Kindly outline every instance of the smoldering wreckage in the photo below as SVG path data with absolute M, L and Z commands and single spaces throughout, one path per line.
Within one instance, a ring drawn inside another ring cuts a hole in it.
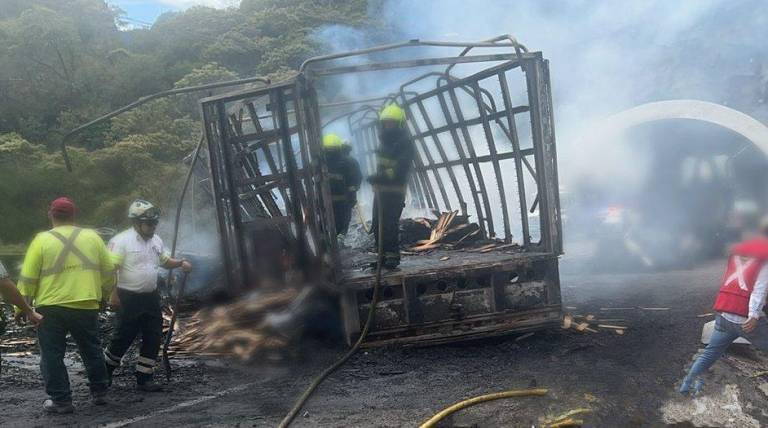
M 564 191 L 559 182 L 549 65 L 542 53 L 530 51 L 509 34 L 477 43 L 417 41 L 310 58 L 290 80 L 274 83 L 258 78 L 174 90 L 150 96 L 73 130 L 63 139 L 62 150 L 85 129 L 157 98 L 185 93 L 220 92 L 201 99 L 203 130 L 197 149 L 184 161 L 189 172 L 179 197 L 173 246 L 175 252 L 180 219 L 214 207 L 220 254 L 202 254 L 192 247 L 178 249 L 202 268 L 191 275 L 186 290 L 180 274 L 170 275 L 163 318 L 170 383 L 184 384 L 191 362 L 242 361 L 246 371 L 265 366 L 288 367 L 300 364 L 307 354 L 338 356 L 342 341 L 350 348 L 324 372 L 318 370 L 332 359 L 324 357 L 309 367 L 320 375 L 303 372 L 301 381 L 284 377 L 282 381 L 309 386 L 290 410 L 288 394 L 264 417 L 243 411 L 239 416 L 255 426 L 272 425 L 288 426 L 292 423 L 315 426 L 362 425 L 403 426 L 401 419 L 366 420 L 364 413 L 314 420 L 306 407 L 320 383 L 347 362 L 356 368 L 361 354 L 386 359 L 388 354 L 424 348 L 452 367 L 444 376 L 462 375 L 462 369 L 450 361 L 460 351 L 494 354 L 488 347 L 503 346 L 508 358 L 525 360 L 526 352 L 568 367 L 567 356 L 586 348 L 641 347 L 632 337 L 638 329 L 672 321 L 676 309 L 650 301 L 632 306 L 627 300 L 599 298 L 564 308 L 559 275 L 564 228 L 587 223 L 599 248 L 595 257 L 618 254 L 641 270 L 655 267 L 655 251 L 637 238 L 650 228 L 648 215 L 609 202 L 604 209 L 583 208 L 595 194 Z M 332 132 L 345 136 L 364 177 L 374 175 L 379 167 L 379 111 L 391 103 L 400 106 L 406 114 L 406 128 L 416 148 L 400 228 L 400 266 L 384 270 L 372 235 L 375 188 L 363 180 L 346 237 L 337 234 L 329 167 L 322 136 Z M 502 387 L 496 382 L 479 380 L 475 387 L 451 394 L 449 398 L 478 396 L 436 412 L 451 403 L 434 395 L 406 424 L 429 426 L 616 426 L 606 397 L 595 399 L 596 391 L 581 391 L 575 400 L 572 387 L 520 383 L 513 372 L 502 375 L 512 379 Z M 713 246 L 705 239 L 727 241 L 735 226 L 733 200 L 711 198 L 682 208 L 722 213 L 716 220 L 729 225 L 713 232 L 711 224 L 668 233 L 685 233 L 700 246 Z M 674 402 L 662 418 L 663 422 L 744 426 L 761 422 L 747 409 L 723 413 L 721 421 L 702 409 L 683 417 L 685 404 Z M 34 359 L 35 347 L 30 330 L 16 328 L 0 342 L 6 361 L 3 370 L 17 370 Z M 130 405 L 122 405 L 122 422 L 86 415 L 66 422 L 77 425 L 161 424 L 155 412 L 130 414 Z M 491 419 L 467 409 L 467 420 L 457 411 L 484 402 L 524 396 L 543 397 L 522 399 L 529 412 L 507 405 Z M 244 394 L 248 385 L 221 392 L 211 391 L 185 405 L 192 416 L 200 403 Z M 715 149 L 697 152 L 697 162 L 710 164 L 709 178 L 720 168 Z M 179 425 L 235 425 L 235 420 L 195 419 L 176 419 Z M 758 148 L 766 149 L 768 130 L 757 130 L 748 136 Z M 723 167 L 755 173 L 738 165 L 746 158 L 744 148 Z M 677 183 L 683 193 L 700 179 L 694 172 Z M 751 356 L 742 362 L 754 373 L 766 362 Z M 634 425 L 656 424 L 657 408 Z M 350 81 L 367 90 L 351 94 L 344 91 Z M 732 396 L 705 398 L 715 408 Z M 749 194 L 750 201 L 764 207 L 764 195 Z M 172 398 L 158 414 L 172 414 Z M 111 315 L 104 316 L 102 329 L 111 329 Z M 746 228 L 749 216 L 741 216 L 739 227 Z

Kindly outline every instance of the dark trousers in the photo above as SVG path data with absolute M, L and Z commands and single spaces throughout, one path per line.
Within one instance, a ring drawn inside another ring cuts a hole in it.
M 120 361 L 139 333 L 143 336 L 136 367 L 136 373 L 139 384 L 151 380 L 162 340 L 162 318 L 159 292 L 139 293 L 118 289 L 118 294 L 121 304 L 117 316 L 117 324 L 110 343 L 105 352 L 106 362 L 113 369 L 120 365 Z
M 351 214 L 355 203 L 347 200 L 341 201 L 333 201 L 333 209 L 336 231 L 337 234 L 346 234 L 351 220 Z
M 37 307 L 38 312 L 44 317 L 44 321 L 37 330 L 41 357 L 41 371 L 43 378 L 46 392 L 52 400 L 59 402 L 70 402 L 72 398 L 68 374 L 64 362 L 66 347 L 66 337 L 69 332 L 76 344 L 85 367 L 91 392 L 96 393 L 106 391 L 108 383 L 106 369 L 99 336 L 99 327 L 98 310 L 73 309 L 58 306 Z
M 374 234 L 377 250 L 379 245 L 379 239 L 382 239 L 382 241 L 385 259 L 393 261 L 400 261 L 399 240 L 399 222 L 405 203 L 405 192 L 378 192 L 379 198 L 375 198 L 373 210 L 372 229 Z M 378 236 L 379 231 L 378 220 L 379 211 L 378 206 L 380 201 L 382 205 L 382 216 L 383 238 Z

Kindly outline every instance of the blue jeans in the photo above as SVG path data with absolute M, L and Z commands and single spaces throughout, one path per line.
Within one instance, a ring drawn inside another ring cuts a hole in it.
M 679 392 L 684 393 L 688 392 L 693 382 L 697 380 L 699 376 L 710 368 L 725 352 L 730 344 L 738 338 L 743 337 L 750 341 L 750 343 L 759 349 L 764 351 L 768 350 L 768 322 L 764 317 L 759 319 L 757 327 L 750 333 L 745 333 L 740 324 L 733 323 L 725 319 L 718 313 L 715 320 L 715 326 L 709 343 L 701 354 L 692 365 L 681 386 Z
M 44 316 L 44 321 L 37 330 L 41 357 L 41 371 L 43 378 L 46 392 L 53 401 L 60 402 L 71 402 L 72 398 L 69 379 L 64 360 L 66 349 L 66 339 L 68 332 L 76 343 L 88 377 L 91 393 L 100 393 L 106 391 L 108 382 L 103 353 L 99 336 L 99 327 L 98 310 L 74 309 L 56 306 L 37 307 L 38 312 Z

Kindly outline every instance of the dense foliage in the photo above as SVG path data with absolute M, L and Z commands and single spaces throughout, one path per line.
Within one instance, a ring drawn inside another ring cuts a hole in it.
M 288 74 L 309 56 L 327 49 L 313 34 L 324 26 L 340 24 L 354 27 L 366 24 L 368 5 L 366 0 L 243 0 L 239 8 L 220 10 L 202 7 L 162 15 L 151 28 L 125 30 L 120 12 L 100 0 L 0 0 L 0 197 L 0 243 L 24 242 L 46 225 L 45 210 L 48 201 L 62 194 L 73 196 L 80 206 L 84 223 L 96 225 L 116 225 L 122 222 L 126 205 L 137 196 L 167 203 L 173 186 L 184 172 L 179 162 L 192 149 L 200 135 L 195 95 L 162 99 L 118 117 L 82 135 L 73 144 L 70 152 L 76 172 L 67 173 L 57 146 L 64 132 L 147 94 L 173 88 L 258 75 L 279 78 Z

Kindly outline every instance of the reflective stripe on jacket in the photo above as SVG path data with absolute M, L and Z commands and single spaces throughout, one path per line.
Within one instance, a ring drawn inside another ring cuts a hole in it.
M 27 250 L 17 287 L 22 295 L 33 297 L 36 306 L 61 306 L 79 309 L 97 309 L 106 291 L 101 289 L 114 270 L 112 259 L 102 239 L 94 231 L 73 226 L 60 226 L 38 234 L 34 239 Z

